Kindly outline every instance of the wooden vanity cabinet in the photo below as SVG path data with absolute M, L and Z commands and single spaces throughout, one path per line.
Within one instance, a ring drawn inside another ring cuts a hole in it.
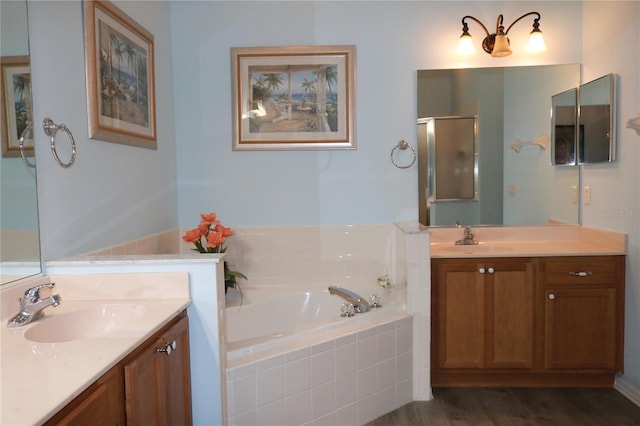
M 567 257 L 515 258 L 432 258 L 432 330 L 431 361 L 433 386 L 611 386 L 616 374 L 623 370 L 624 296 L 625 256 L 572 256 Z
M 192 425 L 191 404 L 188 323 L 187 311 L 183 311 L 161 330 L 127 356 L 44 424 L 49 425 Z
M 432 367 L 434 376 L 439 377 L 440 373 L 450 371 L 496 369 L 529 369 L 533 368 L 534 318 L 534 266 L 529 258 L 475 258 L 471 259 L 432 259 Z

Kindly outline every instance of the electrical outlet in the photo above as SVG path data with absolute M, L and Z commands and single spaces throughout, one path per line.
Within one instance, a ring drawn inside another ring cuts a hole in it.
M 508 194 L 511 196 L 515 196 L 517 191 L 516 192 L 516 188 L 515 184 L 509 184 L 508 187 Z
M 584 205 L 591 205 L 591 187 L 589 186 L 585 186 L 584 189 Z
M 571 199 L 573 204 L 578 204 L 578 191 L 577 186 L 573 185 L 571 189 Z

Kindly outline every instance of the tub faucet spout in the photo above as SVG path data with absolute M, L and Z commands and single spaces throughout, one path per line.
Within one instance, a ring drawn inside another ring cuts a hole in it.
M 330 294 L 337 295 L 341 297 L 348 302 L 352 304 L 356 312 L 361 313 L 367 312 L 370 310 L 370 306 L 368 302 L 363 298 L 357 294 L 347 289 L 339 287 L 333 286 L 329 286 L 328 289 Z

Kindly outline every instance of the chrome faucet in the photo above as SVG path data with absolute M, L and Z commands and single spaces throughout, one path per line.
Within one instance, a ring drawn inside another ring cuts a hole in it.
M 44 283 L 26 290 L 24 297 L 19 299 L 20 305 L 20 311 L 18 314 L 8 321 L 8 327 L 17 327 L 26 325 L 42 317 L 44 309 L 49 306 L 57 307 L 61 301 L 60 295 L 55 295 L 42 299 L 40 297 L 40 290 L 44 288 L 53 289 L 56 283 Z
M 478 241 L 474 239 L 474 235 L 472 231 L 470 226 L 465 226 L 464 229 L 463 238 L 455 242 L 456 245 L 474 245 L 478 244 Z M 457 227 L 462 227 L 457 221 Z
M 370 310 L 370 306 L 368 302 L 363 298 L 357 294 L 351 291 L 344 288 L 333 286 L 329 286 L 328 289 L 330 294 L 337 295 L 341 297 L 349 303 L 351 303 L 355 309 L 356 312 L 361 313 L 367 312 Z

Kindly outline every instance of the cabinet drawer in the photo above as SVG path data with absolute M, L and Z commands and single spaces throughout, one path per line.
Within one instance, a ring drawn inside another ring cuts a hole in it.
M 592 257 L 577 257 L 559 258 L 544 261 L 544 279 L 545 285 L 572 284 L 616 285 L 622 265 L 616 257 L 606 256 L 594 256 Z

